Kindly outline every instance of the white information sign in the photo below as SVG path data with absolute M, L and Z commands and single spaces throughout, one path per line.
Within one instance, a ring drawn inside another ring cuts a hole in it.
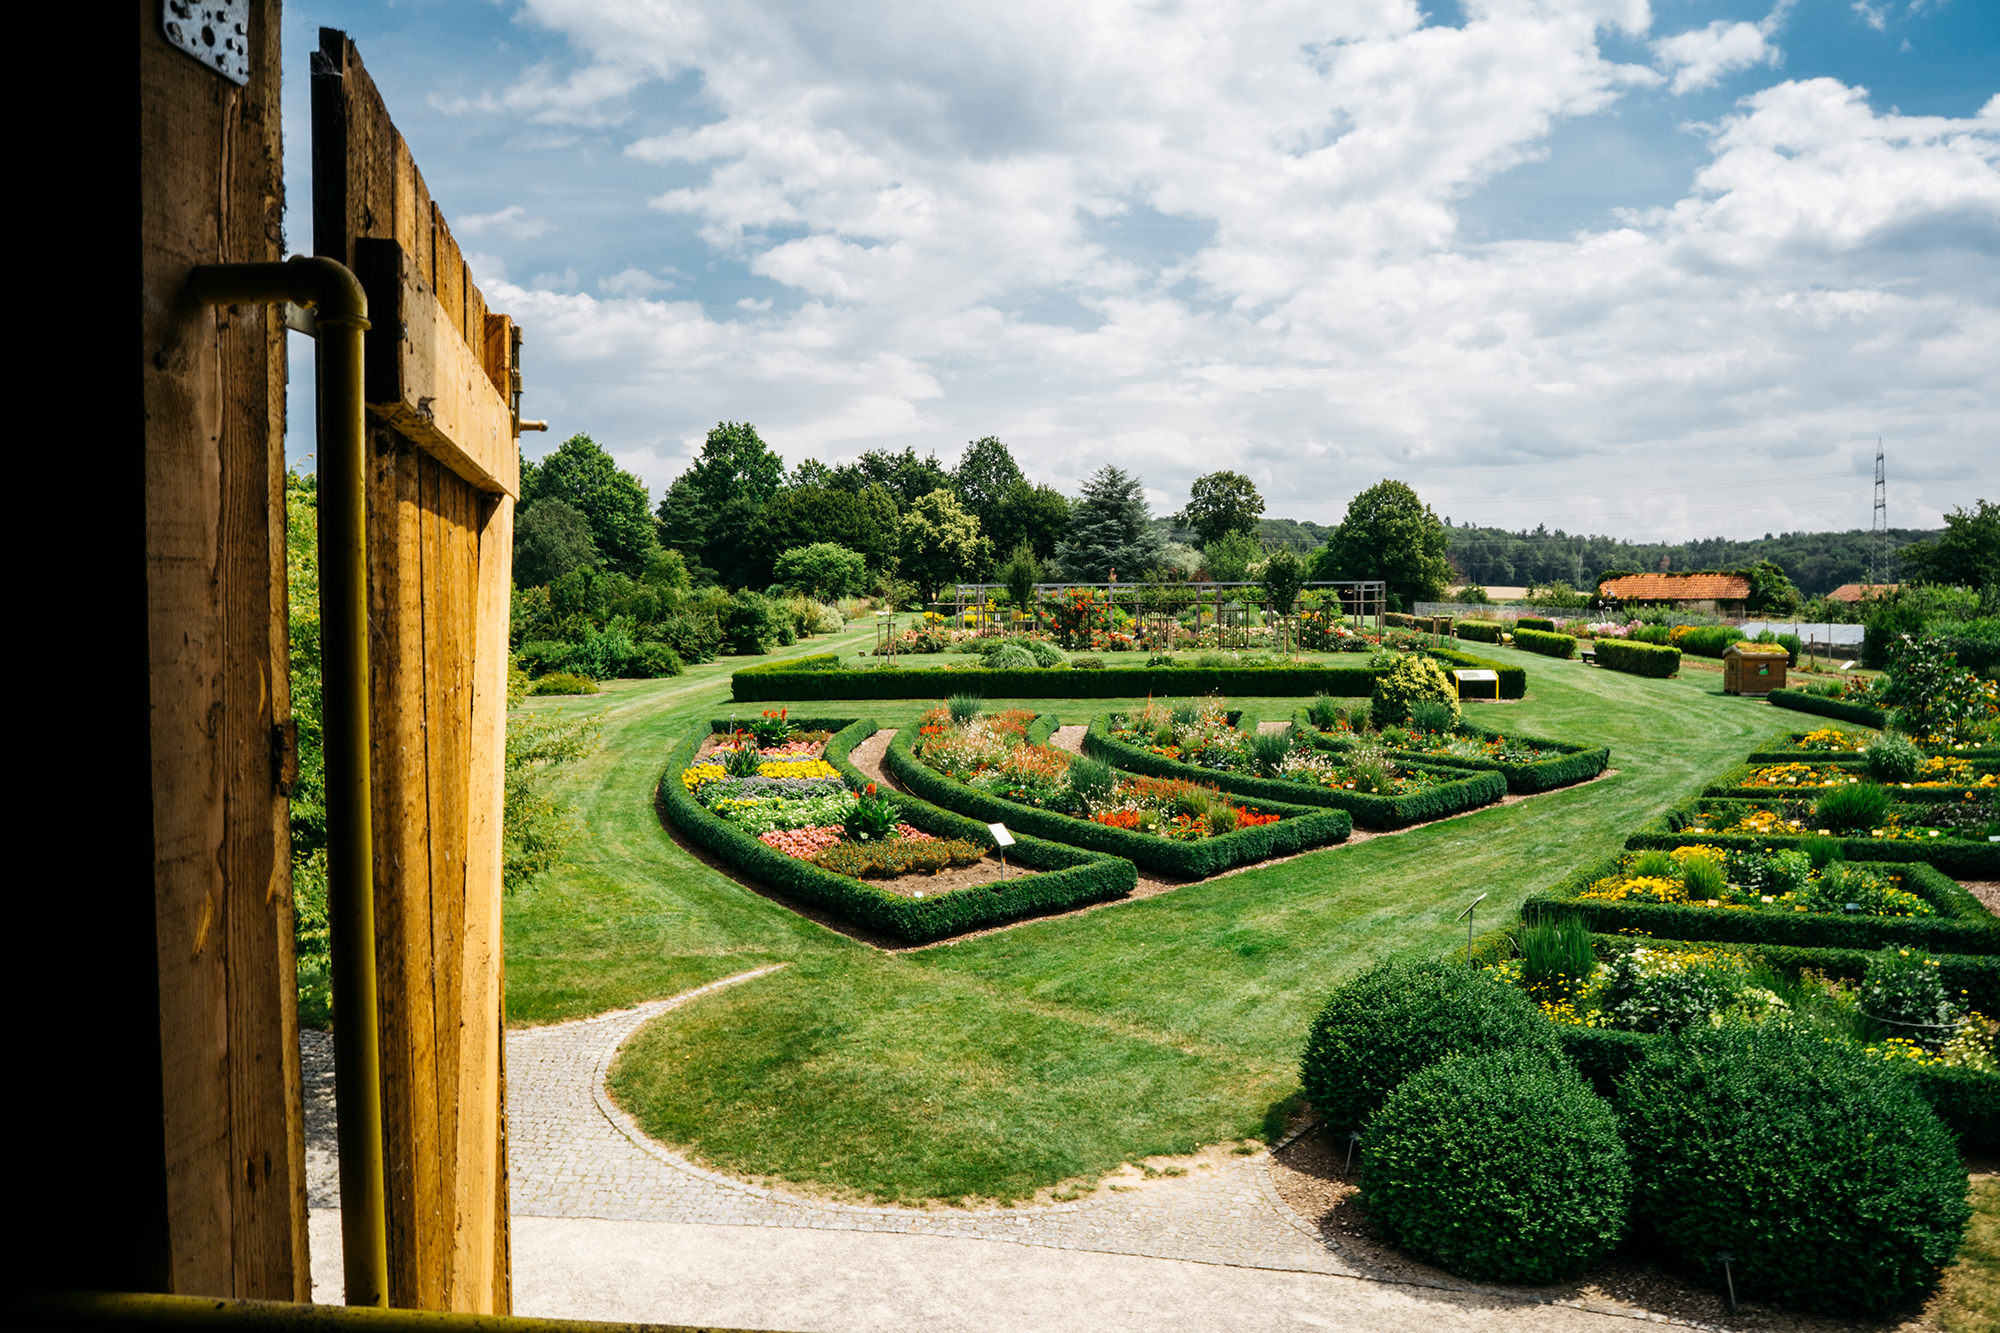
M 988 827 L 998 846 L 1004 847 L 1015 844 L 1014 838 L 1003 823 L 991 823 Z

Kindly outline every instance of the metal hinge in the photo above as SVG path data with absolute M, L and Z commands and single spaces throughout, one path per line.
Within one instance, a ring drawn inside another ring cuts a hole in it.
M 247 85 L 249 74 L 247 46 L 248 0 L 163 0 L 162 15 L 163 30 L 170 43 L 238 85 Z

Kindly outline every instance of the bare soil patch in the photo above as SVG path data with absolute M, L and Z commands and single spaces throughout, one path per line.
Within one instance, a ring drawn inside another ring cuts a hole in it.
M 1962 886 L 1976 897 L 1980 902 L 1997 915 L 2000 915 L 2000 882 L 1988 881 L 1961 881 Z

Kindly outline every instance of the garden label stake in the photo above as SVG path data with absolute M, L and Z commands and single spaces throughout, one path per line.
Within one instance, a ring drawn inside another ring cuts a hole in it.
M 1357 1130 L 1350 1130 L 1348 1136 L 1348 1148 L 1342 1174 L 1343 1182 L 1349 1178 L 1355 1147 L 1361 1136 Z
M 990 823 L 988 827 L 995 840 L 1000 861 L 1001 879 L 1006 879 L 1005 848 L 1016 841 L 1003 823 Z
M 1482 892 L 1478 897 L 1474 899 L 1460 915 L 1457 919 L 1466 921 L 1468 934 L 1467 953 L 1467 961 L 1469 969 L 1472 963 L 1473 925 L 1474 910 L 1480 901 L 1489 896 L 1487 892 Z
M 1716 1257 L 1724 1266 L 1727 1286 L 1728 1298 L 1732 1314 L 1738 1313 L 1738 1305 L 1733 1286 L 1733 1274 L 1731 1268 L 1733 1261 L 1733 1253 L 1726 1251 L 1720 1251 Z

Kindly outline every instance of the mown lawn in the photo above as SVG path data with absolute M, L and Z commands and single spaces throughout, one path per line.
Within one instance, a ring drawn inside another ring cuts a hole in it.
M 655 1135 L 687 1146 L 721 1169 L 881 1199 L 1021 1198 L 1064 1180 L 1093 1178 L 1130 1159 L 1259 1135 L 1296 1089 L 1296 1055 L 1308 1021 L 1332 982 L 1383 957 L 1443 952 L 1465 936 L 1451 918 L 1482 891 L 1481 922 L 1503 921 L 1527 894 L 1620 844 L 1628 829 L 1698 790 L 1705 777 L 1798 720 L 1763 703 L 1721 696 L 1719 676 L 1654 682 L 1481 644 L 1479 651 L 1529 668 L 1527 699 L 1473 708 L 1475 718 L 1522 734 L 1611 745 L 1614 774 L 1595 783 L 1126 904 L 912 953 L 887 956 L 806 921 L 694 861 L 661 828 L 652 803 L 665 744 L 712 716 L 727 716 L 729 660 L 669 681 L 620 684 L 599 700 L 533 703 L 603 712 L 605 748 L 567 780 L 591 830 L 569 868 L 509 904 L 508 1007 L 515 1024 L 559 1021 L 674 993 L 773 961 L 791 966 L 678 1011 L 636 1037 L 614 1068 L 613 1090 Z M 930 705 L 916 700 L 810 704 L 808 712 L 909 724 Z M 992 700 L 1041 708 L 1077 722 L 1132 701 Z M 1275 720 L 1298 700 L 1233 700 Z M 826 652 L 829 640 L 812 640 L 786 653 Z M 850 653 L 866 632 L 830 641 Z

